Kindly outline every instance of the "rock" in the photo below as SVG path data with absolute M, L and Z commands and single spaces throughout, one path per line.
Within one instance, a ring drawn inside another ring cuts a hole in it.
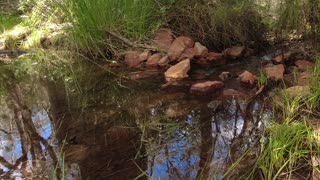
M 284 90 L 285 94 L 286 92 L 288 96 L 290 99 L 293 99 L 297 97 L 302 98 L 309 96 L 311 93 L 310 87 L 308 86 L 295 86 L 288 88 Z
M 194 48 L 196 51 L 196 52 L 195 56 L 198 57 L 205 56 L 209 52 L 207 47 L 203 46 L 201 43 L 197 42 L 196 42 L 194 46 Z
M 243 46 L 237 46 L 229 48 L 228 48 L 223 51 L 224 57 L 228 58 L 235 59 L 241 58 L 244 54 L 246 48 Z
M 236 96 L 245 97 L 248 95 L 244 93 L 233 89 L 225 89 L 227 90 L 223 90 L 223 96 Z
M 149 57 L 146 63 L 146 67 L 153 68 L 153 67 L 157 67 L 159 62 L 161 58 L 161 55 L 158 53 L 155 54 Z
M 180 55 L 179 60 L 182 60 L 187 58 L 192 59 L 193 59 L 196 54 L 196 50 L 193 48 L 189 48 L 185 49 L 183 53 Z
M 189 48 L 193 48 L 194 44 L 194 41 L 190 38 L 185 36 L 181 36 L 177 38 L 176 38 L 171 45 L 168 51 L 168 55 L 169 57 L 172 61 L 177 60 L 180 56 L 185 50 L 185 49 Z
M 310 76 L 307 72 L 303 72 L 299 74 L 298 83 L 297 84 L 301 86 L 304 86 L 309 85 Z
M 178 80 L 183 79 L 188 77 L 188 75 L 187 73 L 190 69 L 190 59 L 186 59 L 184 60 L 183 60 L 177 64 L 169 68 L 165 73 L 165 79 L 168 81 L 174 80 Z
M 313 68 L 315 64 L 311 62 L 304 60 L 298 60 L 294 63 L 300 70 L 307 71 L 309 69 Z
M 129 79 L 134 80 L 138 80 L 147 79 L 152 77 L 159 76 L 160 74 L 160 72 L 153 72 L 144 71 L 140 72 L 134 73 L 128 75 Z
M 165 66 L 167 66 L 168 65 L 170 61 L 168 56 L 165 56 L 163 57 L 159 60 L 158 65 L 162 67 Z
M 239 75 L 239 78 L 241 83 L 253 85 L 257 80 L 257 77 L 248 71 L 244 71 L 243 73 Z
M 214 61 L 223 59 L 223 54 L 222 53 L 210 52 L 209 52 L 206 57 L 206 59 L 210 61 Z
M 156 34 L 153 41 L 156 47 L 157 47 L 161 50 L 167 52 L 171 45 L 173 41 L 174 40 L 172 31 L 169 29 L 163 28 L 165 29 L 160 29 Z
M 141 64 L 142 64 L 143 61 L 139 58 L 140 54 L 140 52 L 134 51 L 129 51 L 131 52 L 127 52 L 125 56 L 125 62 L 130 68 L 134 68 L 137 67 Z
M 145 61 L 148 60 L 148 59 L 152 54 L 150 50 L 146 50 L 140 54 L 139 57 L 141 61 Z
M 230 72 L 222 72 L 219 76 L 219 78 L 223 81 L 224 81 L 230 78 L 231 76 Z
M 284 65 L 283 64 L 280 64 L 276 65 L 268 67 L 265 68 L 267 74 L 267 78 L 274 78 L 276 80 L 283 79 L 283 75 L 285 70 L 284 67 Z
M 218 91 L 219 90 L 224 87 L 224 83 L 219 81 L 205 81 L 207 82 L 193 84 L 190 89 L 190 92 L 193 94 L 207 94 Z
M 289 52 L 276 56 L 273 60 L 273 62 L 277 63 L 281 63 L 286 60 L 290 58 L 292 54 L 291 52 Z

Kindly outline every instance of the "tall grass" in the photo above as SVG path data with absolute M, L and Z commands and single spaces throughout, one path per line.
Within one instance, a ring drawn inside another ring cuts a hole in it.
M 75 43 L 84 49 L 90 50 L 108 46 L 113 46 L 110 37 L 108 39 L 108 32 L 115 32 L 136 40 L 142 39 L 157 26 L 157 21 L 153 18 L 155 14 L 153 7 L 153 1 L 147 0 L 94 0 L 96 1 L 88 0 L 71 0 L 66 2 L 62 2 L 60 6 L 65 14 L 68 21 L 73 23 L 72 33 Z

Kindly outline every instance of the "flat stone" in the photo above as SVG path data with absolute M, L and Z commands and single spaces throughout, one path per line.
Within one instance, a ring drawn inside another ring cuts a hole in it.
M 127 52 L 125 55 L 125 62 L 130 68 L 134 68 L 140 65 L 140 63 L 141 65 L 143 61 L 141 60 L 139 56 L 140 56 L 140 52 L 134 51 L 129 51 L 131 52 Z
M 172 31 L 170 29 L 162 28 L 164 29 L 160 29 L 156 34 L 153 41 L 156 47 L 157 47 L 161 50 L 167 52 L 171 45 L 173 41 L 174 40 Z
M 206 94 L 215 92 L 219 90 L 224 87 L 224 83 L 220 81 L 205 81 L 207 82 L 193 84 L 190 89 L 190 92 L 193 94 Z
M 146 67 L 157 67 L 159 62 L 161 58 L 161 55 L 159 53 L 155 53 L 157 54 L 154 54 L 148 58 L 147 62 L 146 63 Z
M 188 75 L 187 73 L 190 69 L 190 59 L 187 59 L 183 60 L 177 64 L 169 68 L 165 73 L 165 78 L 167 81 L 178 80 L 183 79 L 188 77 Z
M 223 91 L 222 95 L 225 96 L 234 96 L 245 97 L 248 95 L 244 93 L 233 89 L 226 89 L 224 90 Z
M 244 54 L 246 48 L 243 46 L 236 46 L 234 47 L 228 48 L 223 51 L 224 56 L 227 58 L 236 59 L 241 58 Z
M 292 54 L 291 52 L 288 52 L 277 56 L 272 60 L 277 63 L 281 63 L 286 60 L 290 58 Z
M 283 79 L 283 75 L 285 70 L 284 67 L 284 65 L 282 64 L 277 64 L 279 65 L 275 65 L 268 67 L 265 68 L 267 74 L 267 78 L 275 78 L 273 79 L 278 80 Z
M 185 36 L 181 36 L 177 38 L 176 38 L 171 45 L 168 51 L 168 55 L 169 57 L 172 61 L 177 60 L 180 56 L 185 50 L 185 49 L 189 48 L 193 48 L 194 44 L 194 41 L 190 38 Z
M 239 75 L 239 78 L 241 83 L 253 85 L 257 80 L 257 77 L 250 72 L 248 71 L 244 71 L 243 73 Z
M 312 62 L 304 60 L 298 60 L 294 63 L 298 68 L 299 69 L 304 71 L 308 71 L 306 70 L 313 68 L 315 64 Z
M 167 66 L 169 64 L 170 60 L 168 56 L 167 55 L 163 57 L 159 60 L 158 65 L 162 67 L 165 66 Z

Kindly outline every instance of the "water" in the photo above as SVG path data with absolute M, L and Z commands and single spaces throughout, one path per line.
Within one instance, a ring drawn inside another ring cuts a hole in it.
M 78 100 L 66 92 L 63 83 L 37 83 L 37 90 L 31 101 L 20 100 L 19 105 L 13 108 L 12 104 L 17 103 L 17 99 L 2 98 L 1 108 L 0 139 L 0 178 L 5 179 L 52 179 L 59 174 L 66 179 L 205 179 L 222 179 L 230 166 L 245 153 L 254 154 L 259 146 L 264 130 L 267 126 L 272 114 L 268 109 L 263 100 L 253 100 L 253 107 L 246 111 L 248 103 L 245 98 L 227 97 L 215 94 L 200 97 L 191 95 L 185 87 L 161 89 L 162 78 L 151 78 L 141 82 L 131 82 L 115 83 L 111 86 L 100 81 L 84 95 L 86 100 L 85 106 Z M 229 175 L 233 177 L 239 175 L 248 166 L 252 166 L 253 159 L 244 163 Z M 226 87 L 241 90 L 252 91 L 236 84 L 237 80 L 233 78 Z M 12 87 L 11 92 L 20 93 L 24 98 L 30 95 L 23 87 L 21 92 Z M 214 77 L 226 69 L 221 67 L 218 72 L 209 70 L 209 78 Z M 237 66 L 237 71 L 242 71 L 244 67 Z M 17 87 L 26 85 L 17 83 Z M 61 169 L 65 170 L 64 175 Z M 21 112 L 21 116 L 16 115 Z

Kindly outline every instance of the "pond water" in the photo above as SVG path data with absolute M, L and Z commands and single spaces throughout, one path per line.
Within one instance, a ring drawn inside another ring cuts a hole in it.
M 108 83 L 100 79 L 95 84 L 87 93 L 83 93 L 87 103 L 83 105 L 75 104 L 64 83 L 49 81 L 38 83 L 35 94 L 31 95 L 23 91 L 25 84 L 16 84 L 10 89 L 11 95 L 2 98 L 0 117 L 0 179 L 54 179 L 59 176 L 63 179 L 188 179 L 222 179 L 226 177 L 233 179 L 255 163 L 255 155 L 259 150 L 259 146 L 263 138 L 263 130 L 267 127 L 272 116 L 268 102 L 263 99 L 251 99 L 234 96 L 223 96 L 218 93 L 202 96 L 197 96 L 190 94 L 184 85 L 172 88 L 160 88 L 163 83 L 162 77 L 153 77 L 139 82 L 133 81 Z M 231 64 L 229 68 L 206 69 L 207 79 L 215 79 L 223 71 L 228 70 L 235 74 L 251 67 L 251 71 L 257 71 L 258 62 L 248 61 L 239 65 Z M 226 88 L 232 88 L 250 93 L 252 89 L 240 86 L 236 78 L 232 78 L 226 84 Z M 240 165 L 227 174 L 229 168 L 240 159 Z M 32 104 L 21 98 L 14 98 L 19 96 L 27 98 L 32 95 Z M 247 155 L 244 160 L 243 154 Z

